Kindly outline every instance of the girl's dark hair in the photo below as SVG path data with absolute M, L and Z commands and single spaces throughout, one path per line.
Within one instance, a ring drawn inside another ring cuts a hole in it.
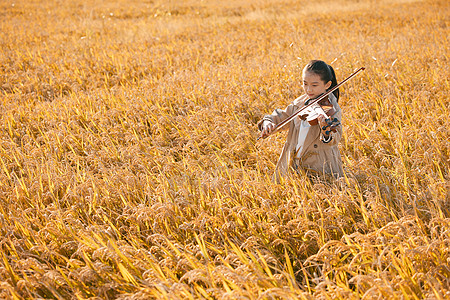
M 329 65 L 323 61 L 319 60 L 312 60 L 305 66 L 304 70 L 310 72 L 312 72 L 320 76 L 321 80 L 325 83 L 328 83 L 330 80 L 332 84 L 331 83 L 330 89 L 337 85 L 337 81 L 335 73 L 333 68 Z M 339 88 L 332 93 L 336 96 L 337 102 L 339 99 Z

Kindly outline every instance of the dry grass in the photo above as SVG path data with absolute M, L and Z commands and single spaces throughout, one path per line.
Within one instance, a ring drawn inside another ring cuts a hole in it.
M 78 1 L 17 1 L 0 2 L 0 92 L 1 98 L 0 149 L 0 297 L 15 299 L 45 298 L 176 299 L 382 299 L 442 299 L 450 297 L 450 253 L 449 102 L 449 5 L 447 1 L 314 1 L 204 1 Z M 274 108 L 284 106 L 301 93 L 300 70 L 308 60 L 318 58 L 333 63 L 340 80 L 362 65 L 366 71 L 343 88 L 341 101 L 345 136 L 340 146 L 347 174 L 345 189 L 329 183 L 311 183 L 300 177 L 291 178 L 279 185 L 271 182 L 271 174 L 285 137 L 283 133 L 256 143 L 256 121 Z

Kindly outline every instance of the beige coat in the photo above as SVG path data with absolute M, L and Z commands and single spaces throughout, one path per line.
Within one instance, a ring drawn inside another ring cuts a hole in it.
M 301 153 L 295 153 L 297 144 L 301 119 L 297 118 L 285 125 L 284 130 L 289 129 L 287 139 L 277 164 L 274 176 L 276 181 L 279 181 L 281 176 L 287 175 L 290 167 L 307 171 L 319 172 L 321 174 L 330 174 L 337 178 L 343 176 L 342 162 L 338 146 L 340 140 L 342 135 L 342 125 L 338 126 L 336 132 L 331 133 L 331 140 L 327 143 L 323 142 L 323 137 L 319 125 L 311 125 L 305 139 Z M 277 109 L 270 115 L 266 115 L 258 124 L 259 129 L 262 130 L 263 122 L 267 120 L 272 122 L 278 124 L 290 116 L 304 105 L 304 102 L 308 99 L 307 95 L 302 95 L 289 105 L 283 110 Z M 331 118 L 337 118 L 341 122 L 342 113 L 334 95 L 330 93 L 329 100 L 333 105 L 336 112 Z

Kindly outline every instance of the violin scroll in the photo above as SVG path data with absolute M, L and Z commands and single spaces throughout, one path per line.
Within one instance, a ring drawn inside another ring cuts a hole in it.
M 336 128 L 341 124 L 338 118 L 332 118 L 334 119 L 329 118 L 325 120 L 327 124 L 321 128 L 325 135 L 329 135 L 332 132 L 336 132 L 337 129 Z

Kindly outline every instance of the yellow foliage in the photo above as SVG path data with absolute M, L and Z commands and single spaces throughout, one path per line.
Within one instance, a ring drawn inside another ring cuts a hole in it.
M 449 26 L 449 2 L 442 0 L 373 0 L 305 1 L 284 0 L 138 1 L 30 1 L 0 1 L 0 297 L 18 299 L 44 298 L 221 299 L 397 299 L 450 298 L 450 209 Z M 338 183 L 314 181 L 295 175 L 276 185 L 270 178 L 285 138 L 284 132 L 257 142 L 256 122 L 276 108 L 282 108 L 302 93 L 300 71 L 310 59 L 321 59 L 333 65 L 339 81 L 363 65 L 367 70 L 341 88 L 344 136 L 340 146 L 345 168 L 346 179 Z

